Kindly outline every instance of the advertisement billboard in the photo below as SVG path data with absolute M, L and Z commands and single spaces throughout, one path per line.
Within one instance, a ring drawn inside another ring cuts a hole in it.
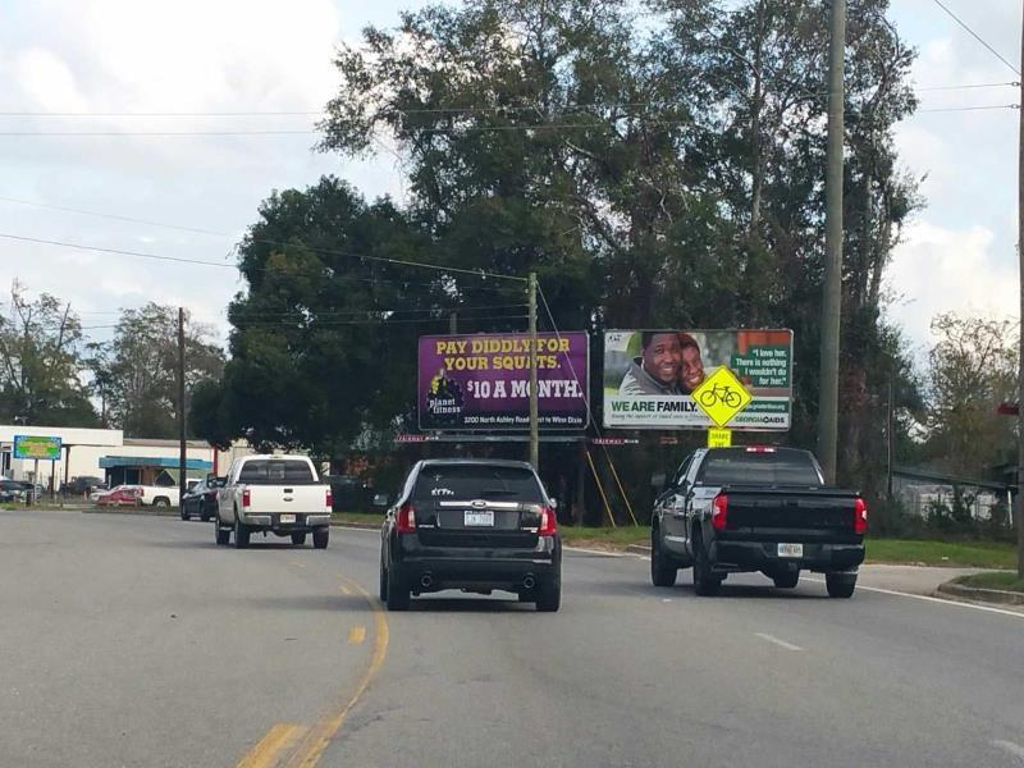
M 729 368 L 753 400 L 729 420 L 729 429 L 782 431 L 790 428 L 792 391 L 793 335 L 791 330 L 773 330 L 618 330 L 605 332 L 603 379 L 604 425 L 609 428 L 652 429 L 707 429 L 716 425 L 690 395 L 721 367 Z M 737 398 L 738 394 L 719 387 L 713 396 L 723 398 Z
M 56 461 L 61 460 L 62 441 L 61 437 L 15 435 L 13 443 L 13 459 L 34 459 Z
M 530 357 L 530 335 L 525 333 L 421 336 L 418 353 L 418 408 L 420 429 L 433 431 L 527 431 L 529 427 Z M 542 430 L 582 430 L 588 425 L 587 393 L 589 350 L 588 337 L 585 332 L 566 332 L 559 334 L 537 333 L 537 358 L 539 425 Z

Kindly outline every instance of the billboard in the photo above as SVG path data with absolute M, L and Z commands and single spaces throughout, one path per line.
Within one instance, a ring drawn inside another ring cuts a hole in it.
M 61 437 L 15 435 L 13 443 L 13 459 L 34 459 L 56 461 L 61 460 L 62 441 Z
M 791 422 L 793 343 L 792 330 L 773 330 L 619 330 L 605 332 L 603 380 L 604 425 L 611 428 L 652 429 L 705 429 L 716 426 L 690 394 L 722 366 L 731 370 L 754 399 L 728 423 L 731 430 L 788 430 Z
M 418 401 L 419 425 L 422 430 L 449 431 L 525 431 L 529 429 L 530 360 L 530 335 L 525 333 L 421 336 L 418 353 Z M 560 334 L 537 333 L 537 356 L 539 424 L 543 430 L 582 430 L 588 425 L 587 395 L 589 342 L 586 332 L 568 332 Z

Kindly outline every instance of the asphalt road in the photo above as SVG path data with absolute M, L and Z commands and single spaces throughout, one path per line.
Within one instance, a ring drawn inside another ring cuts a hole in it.
M 296 549 L 275 538 L 244 552 L 214 547 L 211 525 L 166 518 L 33 511 L 0 513 L 0 766 L 118 766 L 533 766 L 1024 766 L 1024 615 L 862 590 L 851 601 L 830 600 L 815 580 L 783 592 L 758 576 L 729 579 L 718 598 L 695 598 L 685 571 L 675 589 L 654 589 L 642 558 L 566 553 L 562 612 L 541 615 L 511 599 L 442 595 L 415 601 L 409 613 L 384 614 L 366 593 L 376 592 L 378 547 L 375 533 L 334 529 L 329 550 Z

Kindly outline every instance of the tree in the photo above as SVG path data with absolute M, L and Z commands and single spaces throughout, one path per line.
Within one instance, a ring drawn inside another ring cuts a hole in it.
M 83 382 L 82 335 L 80 321 L 69 305 L 44 292 L 33 301 L 16 281 L 12 287 L 6 315 L 0 316 L 0 418 L 3 422 L 53 426 L 93 426 L 97 423 L 96 413 L 89 401 L 87 389 Z
M 102 392 L 111 421 L 133 437 L 174 438 L 177 434 L 178 405 L 177 400 L 177 308 L 150 303 L 141 308 L 122 311 L 112 342 L 94 348 L 94 381 L 103 387 Z M 220 378 L 224 363 L 223 352 L 209 340 L 211 329 L 193 322 L 186 312 L 185 337 L 186 391 L 190 392 L 200 381 Z
M 932 323 L 932 331 L 940 338 L 929 354 L 928 385 L 928 438 L 925 448 L 926 456 L 949 473 L 971 477 L 986 477 L 997 464 L 1011 461 L 1015 454 L 1014 422 L 996 412 L 999 403 L 1015 399 L 1017 341 L 1012 321 L 965 317 L 949 313 L 938 316 Z
M 823 255 L 826 8 L 796 0 L 749 0 L 730 10 L 703 0 L 661 0 L 642 6 L 620 2 L 469 0 L 457 8 L 436 6 L 405 15 L 397 30 L 366 29 L 362 44 L 343 46 L 337 59 L 342 85 L 328 107 L 323 148 L 352 156 L 372 151 L 378 133 L 393 135 L 411 182 L 411 214 L 424 223 L 438 248 L 453 264 L 519 274 L 535 268 L 554 303 L 555 320 L 562 328 L 784 326 L 796 330 L 797 356 L 794 443 L 812 446 L 817 406 L 817 361 Z M 851 0 L 847 106 L 847 220 L 858 223 L 847 232 L 844 296 L 843 422 L 845 479 L 877 494 L 880 487 L 871 445 L 880 441 L 885 420 L 880 403 L 893 374 L 906 407 L 916 399 L 900 335 L 881 320 L 881 277 L 903 223 L 917 204 L 914 181 L 897 174 L 891 127 L 916 107 L 908 79 L 913 53 L 885 17 L 888 0 Z

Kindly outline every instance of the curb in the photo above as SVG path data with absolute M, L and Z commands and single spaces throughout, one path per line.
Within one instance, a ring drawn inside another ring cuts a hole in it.
M 112 507 L 110 508 L 84 508 L 80 510 L 82 514 L 134 515 L 143 516 L 170 517 L 176 518 L 180 516 L 177 508 L 165 508 L 170 511 L 164 511 L 151 508 L 137 508 L 125 507 L 123 509 Z
M 634 554 L 647 555 L 651 555 L 651 548 L 649 544 L 631 544 L 626 546 L 625 551 Z
M 969 587 L 951 582 L 947 582 L 937 587 L 937 594 L 952 598 L 1007 605 L 1024 605 L 1024 593 L 1012 592 L 1008 591 Z

